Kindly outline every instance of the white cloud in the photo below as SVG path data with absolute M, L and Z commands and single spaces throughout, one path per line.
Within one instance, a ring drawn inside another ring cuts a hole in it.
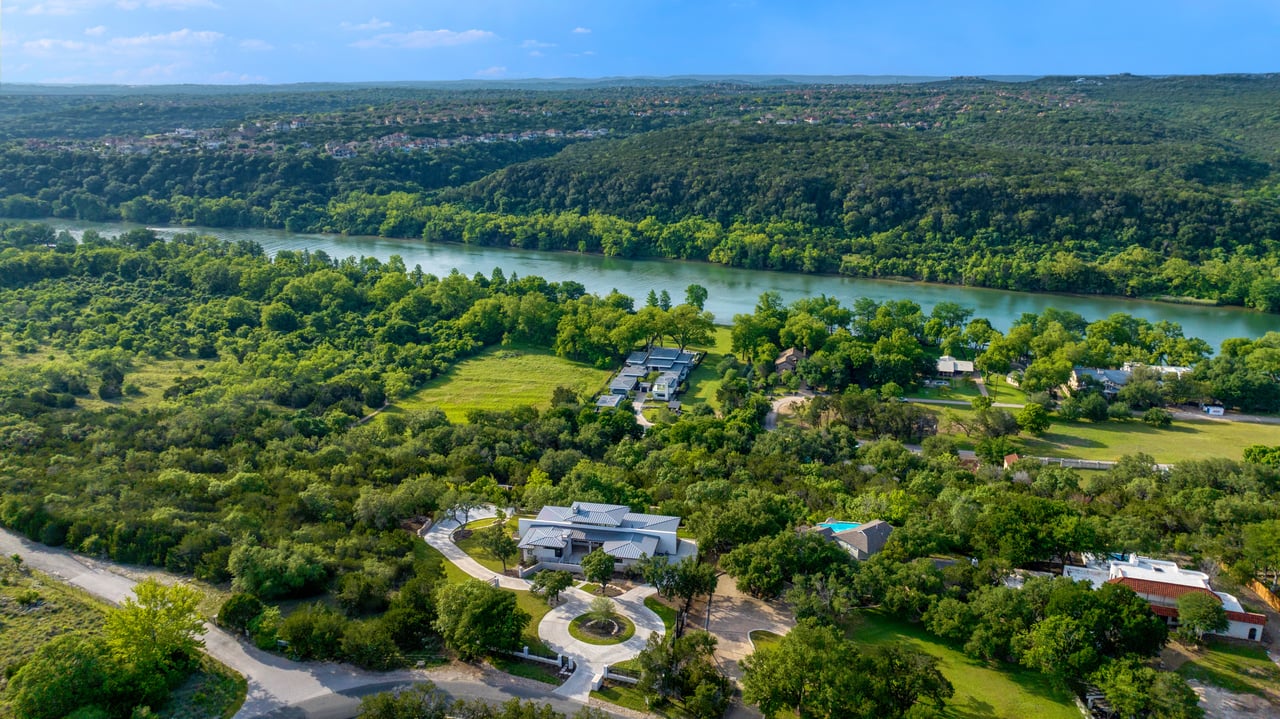
M 457 46 L 490 39 L 496 36 L 492 32 L 474 29 L 463 31 L 442 30 L 420 30 L 404 33 L 391 33 L 379 35 L 352 43 L 352 47 L 363 48 L 385 48 L 424 49 Z
M 504 66 L 493 66 L 477 71 L 475 74 L 482 77 L 497 77 L 503 75 L 507 72 L 507 68 Z
M 532 39 L 522 41 L 520 47 L 524 49 L 537 48 L 552 48 L 557 46 L 556 43 L 543 42 Z
M 224 37 L 222 33 L 211 31 L 194 31 L 187 28 L 167 33 L 113 38 L 110 42 L 113 46 L 122 47 L 135 47 L 159 45 L 207 45 L 215 43 Z
M 539 58 L 544 56 L 544 53 L 538 50 L 533 50 L 528 53 L 529 57 Z
M 98 25 L 93 27 L 87 28 L 84 31 L 84 35 L 92 37 L 98 37 L 103 35 L 107 29 L 105 25 Z
M 380 20 L 376 16 L 371 18 L 367 22 L 356 24 L 345 21 L 339 24 L 341 29 L 346 30 L 368 31 L 385 29 L 392 26 L 392 22 Z
M 86 42 L 48 38 L 42 38 L 23 43 L 23 49 L 28 52 L 39 55 L 44 55 L 57 52 L 81 52 L 90 47 Z
M 259 39 L 246 39 L 239 43 L 239 48 L 249 51 L 270 51 L 274 49 L 274 46 L 267 42 Z
M 575 34 L 588 34 L 593 31 L 589 28 L 580 26 L 574 28 L 571 32 Z

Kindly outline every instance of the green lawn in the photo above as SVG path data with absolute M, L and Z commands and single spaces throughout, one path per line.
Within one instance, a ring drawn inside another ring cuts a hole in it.
M 1023 439 L 1024 453 L 1033 455 L 1112 460 L 1128 454 L 1144 452 L 1153 456 L 1157 462 L 1168 463 L 1217 457 L 1241 460 L 1244 447 L 1254 444 L 1280 444 L 1280 426 L 1206 420 L 1175 421 L 1172 426 L 1162 429 L 1153 428 L 1139 421 L 1092 423 L 1086 421 L 1064 422 L 1055 420 L 1049 431 L 1040 437 Z
M 759 649 L 772 646 L 778 643 L 783 637 L 776 633 L 764 630 L 753 630 L 749 633 L 749 637 L 755 649 Z
M 1094 423 L 1082 420 L 1071 422 L 1060 420 L 1055 415 L 1049 431 L 1040 437 L 1022 435 L 1016 438 L 1020 454 L 1026 455 L 1101 460 L 1117 460 L 1125 455 L 1143 452 L 1151 454 L 1158 463 L 1169 463 L 1217 457 L 1241 460 L 1244 447 L 1254 444 L 1280 445 L 1280 425 L 1272 425 L 1206 420 L 1175 420 L 1172 426 L 1161 429 L 1153 428 L 1136 419 L 1123 422 L 1110 421 Z M 919 405 L 940 418 L 940 432 L 948 432 L 944 417 L 949 411 L 964 416 L 973 411 L 969 408 Z M 962 448 L 971 449 L 975 441 L 960 435 Z
M 465 539 L 458 540 L 455 544 L 473 559 L 489 570 L 498 573 L 504 573 L 504 566 L 501 560 L 482 547 L 479 538 L 473 534 Z M 487 518 L 468 523 L 465 528 L 474 531 L 472 532 L 492 526 L 495 518 Z M 514 532 L 518 522 L 514 518 L 507 520 L 508 530 Z M 506 568 L 513 566 L 515 559 L 513 558 L 507 561 Z
M 1182 665 L 1177 672 L 1188 679 L 1194 679 L 1236 693 L 1250 693 L 1267 697 L 1275 704 L 1280 704 L 1280 668 L 1268 657 L 1262 646 L 1244 646 L 1210 640 L 1208 646 L 1197 654 L 1195 659 Z
M 553 685 L 558 685 L 562 683 L 558 673 L 554 667 L 535 662 L 527 661 L 513 656 L 496 654 L 489 657 L 490 663 L 496 668 L 509 674 Z
M 728 326 L 716 326 L 713 338 L 713 342 L 706 346 L 695 346 L 690 349 L 707 352 L 702 362 L 690 374 L 688 380 L 690 391 L 679 397 L 683 405 L 690 408 L 703 404 L 709 404 L 715 411 L 720 409 L 714 397 L 721 383 L 721 377 L 715 372 L 716 367 L 730 351 L 731 343 L 731 332 Z
M 1022 390 L 1007 384 L 1004 375 L 995 375 L 987 383 L 988 392 L 995 402 L 1018 404 L 1025 404 L 1027 401 L 1027 394 Z
M 690 716 L 677 705 L 670 705 L 657 709 L 652 709 L 647 706 L 643 694 L 632 685 L 619 683 L 608 683 L 600 690 L 591 692 L 591 697 L 642 713 L 650 714 L 671 719 L 686 719 Z
M 660 617 L 663 622 L 666 634 L 669 636 L 674 629 L 677 615 L 677 610 L 667 605 L 656 595 L 650 595 L 644 599 L 644 605 Z
M 517 598 L 518 606 L 531 615 L 531 619 L 522 636 L 524 642 L 528 647 L 530 653 L 546 657 L 555 657 L 556 653 L 546 646 L 538 635 L 538 625 L 551 608 L 543 598 L 526 591 L 513 591 Z
M 910 392 L 906 396 L 910 398 L 941 399 L 969 402 L 981 395 L 976 384 L 969 380 L 952 380 L 951 386 L 941 387 L 926 387 L 922 386 Z
M 415 561 L 441 566 L 445 581 L 450 584 L 456 584 L 467 580 L 471 577 L 447 559 L 436 549 L 423 541 L 419 541 L 414 544 Z
M 942 715 L 959 719 L 973 719 L 995 717 L 1006 719 L 1033 717 L 1040 719 L 1079 719 L 1079 713 L 1067 691 L 1055 687 L 1048 676 L 1013 666 L 992 667 L 986 663 L 972 659 L 929 634 L 920 627 L 893 619 L 875 612 L 862 612 L 852 623 L 850 637 L 857 642 L 872 645 L 894 642 L 901 642 L 940 658 L 940 670 L 954 686 L 955 693 Z
M 447 373 L 429 382 L 420 390 L 394 404 L 405 410 L 441 409 L 452 422 L 462 422 L 470 410 L 505 410 L 524 405 L 547 406 L 556 387 L 565 386 L 582 395 L 598 392 L 606 385 L 611 372 L 559 357 L 545 349 L 529 347 L 492 347 L 472 358 L 461 361 Z

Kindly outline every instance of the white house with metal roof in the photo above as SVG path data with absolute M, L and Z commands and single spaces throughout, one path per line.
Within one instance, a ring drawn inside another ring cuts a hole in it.
M 519 546 L 525 564 L 541 564 L 550 568 L 567 568 L 575 571 L 584 556 L 597 548 L 615 557 L 615 565 L 623 570 L 645 556 L 683 557 L 692 553 L 692 543 L 678 538 L 677 533 L 681 517 L 636 513 L 624 505 L 575 502 L 569 507 L 545 506 L 535 518 L 522 518 L 518 520 Z

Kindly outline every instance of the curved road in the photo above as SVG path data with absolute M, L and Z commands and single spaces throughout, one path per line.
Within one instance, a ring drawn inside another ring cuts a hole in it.
M 551 689 L 492 670 L 463 666 L 452 666 L 426 671 L 367 672 L 345 664 L 294 661 L 256 649 L 215 626 L 206 624 L 205 652 L 244 676 L 249 684 L 245 703 L 232 719 L 349 719 L 357 714 L 361 696 L 428 680 L 453 697 L 482 699 L 501 703 L 515 697 L 550 704 L 558 711 L 571 715 L 584 704 L 552 693 Z M 62 580 L 116 605 L 131 594 L 135 582 L 112 565 L 35 543 L 9 531 L 0 528 L 0 555 L 20 555 L 26 565 Z M 160 572 L 147 572 L 167 581 L 182 581 Z M 611 709 L 612 717 L 631 716 Z

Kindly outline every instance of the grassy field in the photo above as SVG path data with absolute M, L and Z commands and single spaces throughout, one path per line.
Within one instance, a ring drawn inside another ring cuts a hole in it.
M 1248 693 L 1267 697 L 1275 706 L 1280 707 L 1280 669 L 1267 655 L 1261 646 L 1245 646 L 1209 640 L 1209 645 L 1196 654 L 1196 658 L 1183 664 L 1177 671 L 1186 678 L 1213 685 L 1234 693 Z
M 198 374 L 211 363 L 203 360 L 174 359 L 137 361 L 134 367 L 125 373 L 124 385 L 137 387 L 136 393 L 109 400 L 102 400 L 97 396 L 98 380 L 96 376 L 89 379 L 90 394 L 76 397 L 76 407 L 91 411 L 98 411 L 111 407 L 123 407 L 139 409 L 157 406 L 163 401 L 163 391 L 172 385 L 177 377 Z M 25 354 L 6 352 L 0 355 L 0 371 L 29 372 L 38 372 L 43 364 L 52 361 L 75 363 L 66 352 L 48 348 L 42 348 L 37 352 Z
M 554 667 L 506 655 L 495 654 L 489 657 L 489 662 L 496 668 L 509 674 L 553 685 L 558 685 L 563 683 Z M 530 647 L 531 653 L 534 648 Z
M 954 400 L 969 402 L 981 395 L 976 384 L 968 380 L 952 380 L 952 385 L 941 387 L 926 387 L 922 386 L 910 392 L 906 396 L 910 398 L 939 399 Z
M 5 557 L 0 582 L 0 674 L 7 675 L 8 669 L 20 663 L 40 646 L 60 635 L 75 631 L 100 631 L 110 607 L 79 590 L 62 584 L 38 572 L 28 570 L 16 571 Z M 174 690 L 169 701 L 156 714 L 163 719 L 228 719 L 237 711 L 246 698 L 246 684 L 244 679 L 216 661 L 202 655 L 200 669 Z M 11 716 L 4 694 L 0 693 L 0 717 Z
M 713 342 L 706 346 L 696 346 L 691 348 L 707 353 L 702 362 L 690 374 L 688 380 L 690 391 L 679 398 L 683 405 L 689 408 L 702 404 L 710 405 L 716 412 L 720 408 L 714 397 L 721 383 L 721 378 L 714 369 L 730 351 L 731 343 L 731 335 L 730 328 L 725 326 L 716 326 L 713 338 Z
M 1068 692 L 1055 687 L 1048 676 L 1016 667 L 1006 666 L 997 669 L 967 656 L 930 635 L 919 627 L 871 612 L 863 612 L 852 623 L 850 637 L 858 643 L 874 645 L 895 642 L 901 642 L 940 658 L 940 670 L 954 686 L 955 693 L 941 715 L 961 719 L 973 719 L 995 717 L 1010 719 L 1033 717 L 1040 719 L 1079 719 L 1079 714 Z
M 1023 439 L 1024 453 L 1034 455 L 1113 460 L 1127 454 L 1142 452 L 1152 455 L 1157 462 L 1168 463 L 1217 457 L 1241 460 L 1244 447 L 1254 444 L 1280 444 L 1280 426 L 1206 420 L 1176 421 L 1169 428 L 1157 429 L 1134 420 L 1125 422 L 1090 423 L 1085 421 L 1069 422 L 1055 421 L 1049 432 L 1037 438 Z
M 1117 460 L 1126 455 L 1141 452 L 1150 453 L 1158 463 L 1171 463 L 1216 457 L 1241 460 L 1244 448 L 1252 444 L 1280 445 L 1280 425 L 1272 425 L 1206 420 L 1176 420 L 1171 427 L 1161 429 L 1153 428 L 1136 419 L 1123 422 L 1063 421 L 1055 418 L 1048 432 L 1040 437 L 1021 436 L 1016 439 L 1020 454 L 1028 455 L 1099 460 Z M 919 405 L 940 418 L 939 432 L 948 432 L 944 417 L 949 411 L 964 416 L 972 412 L 969 408 Z M 963 448 L 972 448 L 974 442 L 960 435 Z
M 411 396 L 395 403 L 397 407 L 406 410 L 442 409 L 450 421 L 462 422 L 470 410 L 504 410 L 523 405 L 547 406 L 556 387 L 565 386 L 582 395 L 597 392 L 605 387 L 611 372 L 561 358 L 548 350 L 528 347 L 511 348 L 494 347 L 459 363 L 447 373 L 433 380 Z

